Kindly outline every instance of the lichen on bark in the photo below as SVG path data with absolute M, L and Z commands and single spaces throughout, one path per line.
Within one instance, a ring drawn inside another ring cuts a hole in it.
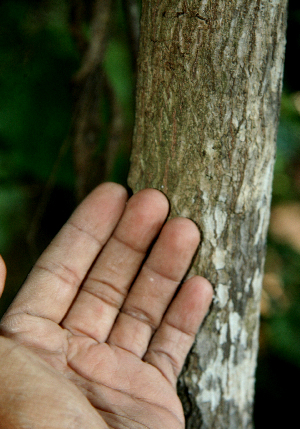
M 184 216 L 193 219 L 201 229 L 202 243 L 191 272 L 207 276 L 215 288 L 215 298 L 210 312 L 197 338 L 179 382 L 179 390 L 186 399 L 187 428 L 251 428 L 254 382 L 258 340 L 260 296 L 269 213 L 277 127 L 281 90 L 285 42 L 286 0 L 236 0 L 229 2 L 222 0 L 157 1 L 144 0 L 141 24 L 140 52 L 138 63 L 137 108 L 129 184 L 136 191 L 145 187 L 154 187 L 166 193 L 171 203 L 171 216 Z

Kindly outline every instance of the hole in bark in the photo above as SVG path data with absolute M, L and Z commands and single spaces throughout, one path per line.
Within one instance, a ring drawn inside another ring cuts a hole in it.
M 197 13 L 196 13 L 195 17 L 205 22 L 206 23 L 208 23 L 208 19 L 203 17 Z

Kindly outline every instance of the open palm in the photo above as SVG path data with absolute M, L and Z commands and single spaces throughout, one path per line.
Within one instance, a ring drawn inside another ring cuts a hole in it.
M 180 401 L 176 393 L 176 382 L 184 361 L 211 301 L 212 291 L 210 284 L 203 278 L 196 276 L 186 281 L 174 298 L 176 291 L 190 264 L 194 253 L 199 243 L 199 231 L 191 220 L 180 218 L 173 219 L 165 223 L 169 208 L 167 200 L 159 191 L 148 189 L 139 192 L 128 201 L 126 190 L 117 184 L 108 183 L 98 187 L 77 209 L 37 262 L 16 298 L 1 321 L 1 334 L 29 348 L 77 387 L 103 419 L 104 427 L 113 428 L 183 429 L 184 418 Z M 157 237 L 150 253 L 149 248 Z

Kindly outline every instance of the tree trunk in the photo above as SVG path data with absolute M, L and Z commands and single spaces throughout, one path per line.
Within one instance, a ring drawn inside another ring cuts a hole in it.
M 187 428 L 243 429 L 252 427 L 252 415 L 255 373 L 258 344 L 260 301 L 266 238 L 269 217 L 276 134 L 280 101 L 285 43 L 286 0 L 202 0 L 143 0 L 137 91 L 137 110 L 130 172 L 128 182 L 134 191 L 147 187 L 157 188 L 167 195 L 172 206 L 171 215 L 189 217 L 197 223 L 202 233 L 202 242 L 191 272 L 206 276 L 215 287 L 214 303 L 189 356 L 178 386 L 185 410 Z

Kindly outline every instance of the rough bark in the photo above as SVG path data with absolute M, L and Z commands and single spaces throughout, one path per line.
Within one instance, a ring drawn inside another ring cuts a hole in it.
M 286 0 L 188 0 L 143 0 L 138 70 L 136 119 L 130 172 L 128 182 L 134 191 L 147 187 L 154 187 L 164 192 L 171 202 L 171 216 L 184 216 L 193 219 L 198 225 L 202 234 L 202 242 L 191 272 L 207 276 L 215 287 L 215 298 L 210 312 L 190 354 L 179 383 L 179 390 L 186 413 L 186 427 L 191 429 L 206 428 L 228 429 L 251 428 L 256 360 L 258 347 L 259 315 L 266 237 L 269 215 L 276 135 L 281 91 L 285 42 Z

